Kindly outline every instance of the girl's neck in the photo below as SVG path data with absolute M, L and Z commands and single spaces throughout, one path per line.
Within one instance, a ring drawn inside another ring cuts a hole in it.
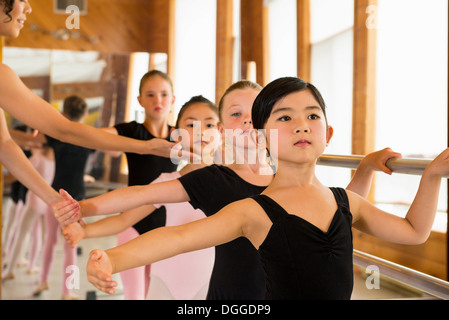
M 143 124 L 144 127 L 154 136 L 160 138 L 164 138 L 168 137 L 169 133 L 168 126 L 168 120 L 166 119 L 157 119 L 146 118 Z
M 300 165 L 288 163 L 279 163 L 277 169 L 275 178 L 272 185 L 273 188 L 286 188 L 305 187 L 314 185 L 321 184 L 316 176 L 315 171 L 316 164 L 308 164 Z
M 202 154 L 201 157 L 201 162 L 199 163 L 193 162 L 189 162 L 178 172 L 182 175 L 181 176 L 186 174 L 192 171 L 206 167 L 212 164 L 213 162 L 213 157 L 210 157 L 206 154 Z M 195 153 L 191 149 L 190 152 Z
M 246 149 L 234 148 L 235 162 L 228 166 L 235 171 L 246 171 L 253 174 L 260 175 L 272 175 L 274 174 L 270 166 L 266 161 L 266 150 Z M 252 157 L 247 155 L 252 154 Z
M 257 175 L 261 173 L 261 170 L 265 169 L 265 166 L 261 164 L 261 163 L 257 161 L 256 163 L 252 164 L 246 162 L 241 164 L 235 162 L 227 166 L 230 168 L 235 171 L 239 171 L 241 172 L 245 171 L 252 174 Z
M 232 164 L 227 167 L 230 169 L 242 179 L 249 183 L 253 185 L 264 187 L 268 186 L 272 182 L 273 178 L 273 171 L 269 170 L 263 171 L 261 165 L 241 164 Z

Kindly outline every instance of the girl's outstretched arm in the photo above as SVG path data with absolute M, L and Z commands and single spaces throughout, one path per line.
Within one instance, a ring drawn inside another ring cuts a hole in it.
M 175 157 L 189 159 L 193 156 L 190 152 L 186 152 L 179 149 L 173 152 L 173 147 L 177 145 L 164 139 L 139 140 L 111 134 L 103 130 L 69 120 L 47 102 L 29 90 L 14 71 L 6 65 L 0 63 L 0 106 L 15 118 L 26 124 L 30 127 L 62 141 L 92 149 L 120 151 L 144 154 L 152 154 L 165 157 Z
M 64 228 L 62 232 L 67 242 L 73 247 L 80 241 L 83 239 L 90 238 L 103 237 L 117 234 L 132 226 L 153 212 L 156 208 L 151 205 L 148 205 L 130 210 L 114 216 L 104 218 L 95 222 L 84 225 L 80 225 L 79 223 L 73 223 Z
M 351 180 L 346 189 L 356 193 L 365 198 L 368 196 L 375 170 L 378 170 L 390 174 L 393 172 L 386 166 L 386 162 L 391 158 L 400 158 L 403 156 L 399 153 L 395 152 L 389 148 L 385 148 L 385 149 L 371 153 L 365 156 L 360 163 L 360 164 Z
M 68 193 L 63 190 L 59 191 L 65 200 L 53 204 L 52 207 L 56 219 L 61 223 L 63 227 L 75 222 L 84 217 L 91 216 L 112 214 L 125 211 L 145 205 L 150 205 L 160 203 L 174 203 L 190 201 L 190 198 L 181 183 L 177 180 L 165 181 L 167 182 L 153 183 L 146 185 L 133 186 L 117 189 L 99 196 L 81 201 L 79 203 L 79 207 L 73 203 L 72 197 Z
M 230 204 L 212 216 L 183 225 L 158 228 L 150 231 L 122 245 L 105 251 L 93 250 L 90 255 L 87 266 L 87 275 L 89 282 L 105 293 L 111 294 L 115 292 L 116 282 L 112 281 L 111 274 L 140 266 L 149 264 L 183 253 L 206 248 L 222 244 L 246 235 L 244 230 L 248 222 L 248 207 L 257 205 L 252 200 L 247 199 Z
M 49 185 L 45 181 L 33 166 L 20 147 L 14 142 L 9 133 L 3 111 L 0 108 L 0 161 L 9 171 L 13 176 L 44 201 L 48 204 L 63 200 L 58 193 Z
M 405 244 L 419 244 L 426 241 L 431 231 L 437 209 L 438 199 L 442 176 L 449 172 L 449 149 L 446 149 L 430 163 L 423 173 L 417 193 L 411 205 L 405 218 L 403 218 L 389 214 L 377 208 L 365 200 L 354 194 L 348 193 L 351 208 L 354 218 L 354 227 L 364 232 L 385 240 Z

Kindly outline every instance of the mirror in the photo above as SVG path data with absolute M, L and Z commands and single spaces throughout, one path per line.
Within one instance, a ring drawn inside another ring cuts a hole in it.
M 158 53 L 152 54 L 144 53 L 119 54 L 90 51 L 75 51 L 3 47 L 3 62 L 14 70 L 28 87 L 43 99 L 49 102 L 58 110 L 62 110 L 62 105 L 65 98 L 70 95 L 76 94 L 84 98 L 88 105 L 89 115 L 85 121 L 86 124 L 98 127 L 109 127 L 121 122 L 127 122 L 131 121 L 144 122 L 144 111 L 137 101 L 139 83 L 142 75 L 152 68 L 167 72 L 167 55 Z M 98 151 L 93 154 L 95 158 L 89 161 L 88 171 L 97 181 L 96 185 L 88 184 L 87 197 L 107 191 L 114 182 L 128 181 L 120 178 L 126 174 L 126 170 L 122 173 L 123 166 L 127 162 L 119 158 L 112 158 Z M 23 285 L 12 282 L 6 282 L 2 284 L 3 294 L 7 299 L 22 299 L 25 295 L 27 299 L 35 287 L 34 279 L 39 278 L 39 274 L 29 275 L 34 280 L 32 284 Z M 14 178 L 8 179 L 5 174 L 3 201 L 3 226 L 15 222 L 8 213 L 8 207 L 11 202 L 10 197 L 11 184 Z M 85 251 L 84 255 L 78 257 L 78 265 L 83 267 L 87 264 L 83 261 L 91 249 L 96 248 L 87 242 L 78 247 Z M 54 273 L 60 283 L 61 270 L 55 266 L 51 269 L 50 282 Z M 9 127 L 13 128 L 21 123 L 7 115 Z M 86 283 L 85 277 L 81 275 L 81 292 L 85 292 L 90 284 Z M 8 242 L 7 236 L 12 233 L 4 232 L 2 236 L 2 245 L 4 250 Z M 116 246 L 116 240 L 109 239 L 105 247 Z M 60 284 L 50 286 L 59 292 Z M 47 294 L 43 294 L 40 299 L 46 299 Z M 16 270 L 21 274 L 27 271 Z M 24 250 L 28 249 L 28 243 L 26 243 Z M 98 244 L 98 239 L 91 239 Z
M 167 72 L 167 53 L 147 53 L 143 52 L 127 54 L 102 53 L 94 51 L 75 51 L 5 47 L 3 51 L 4 57 L 4 63 L 11 67 L 21 78 L 24 83 L 39 96 L 53 105 L 56 109 L 61 110 L 64 99 L 70 95 L 76 94 L 85 99 L 88 105 L 89 115 L 85 122 L 86 124 L 98 127 L 110 127 L 118 123 L 131 121 L 144 122 L 144 111 L 137 101 L 139 83 L 141 78 L 148 70 L 155 69 Z M 95 178 L 111 182 L 126 181 L 123 176 L 127 171 L 120 159 L 107 159 L 107 164 L 102 162 L 104 155 L 100 151 L 97 155 L 101 161 L 94 161 L 98 164 L 104 165 L 108 168 L 98 168 L 98 172 L 106 172 L 103 176 L 94 175 Z M 17 121 L 7 116 L 8 123 L 11 129 L 18 125 Z
M 106 81 L 107 61 L 108 57 L 92 51 L 86 52 L 79 52 L 60 50 L 32 49 L 4 47 L 4 63 L 10 66 L 21 78 L 30 89 L 60 110 L 63 99 L 70 94 L 78 94 L 86 99 L 89 109 L 89 119 L 85 122 L 91 125 L 99 125 L 96 121 L 98 120 L 100 111 L 105 103 L 107 94 L 102 86 L 102 82 Z M 11 120 L 10 126 L 14 126 L 14 119 Z

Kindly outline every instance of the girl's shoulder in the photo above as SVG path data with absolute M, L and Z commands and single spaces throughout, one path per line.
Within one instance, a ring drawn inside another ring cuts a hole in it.
M 26 89 L 25 85 L 21 81 L 18 75 L 8 66 L 4 64 L 0 63 L 0 103 L 3 103 L 2 108 L 7 111 L 7 104 L 11 106 L 13 102 L 17 99 L 17 94 L 27 93 L 22 89 Z
M 354 221 L 356 221 L 359 217 L 359 207 L 365 203 L 368 203 L 368 201 L 358 194 L 352 191 L 345 189 L 348 201 L 348 203 L 349 209 L 353 217 Z
M 15 72 L 8 66 L 2 63 L 0 63 L 0 83 L 3 85 L 0 87 L 4 87 L 6 84 L 10 84 L 11 81 L 15 75 Z
M 7 65 L 2 63 L 0 63 L 0 82 L 3 85 L 11 84 L 11 81 L 14 80 L 20 79 L 16 73 Z
M 247 218 L 251 218 L 251 220 L 257 220 L 261 217 L 260 213 L 264 213 L 264 209 L 258 204 L 259 203 L 252 198 L 254 197 L 248 197 L 243 199 L 232 202 L 225 206 L 225 208 L 229 211 L 235 212 L 234 213 L 234 214 L 246 216 Z
M 10 67 L 3 63 L 0 63 L 0 72 L 10 72 L 13 70 Z

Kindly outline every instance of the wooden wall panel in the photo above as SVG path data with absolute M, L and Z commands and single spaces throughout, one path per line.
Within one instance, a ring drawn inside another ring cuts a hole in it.
M 375 151 L 376 113 L 376 90 L 377 56 L 377 28 L 367 28 L 366 23 L 368 16 L 366 12 L 366 8 L 371 5 L 378 5 L 378 0 L 356 0 L 354 3 L 354 27 L 353 50 L 353 108 L 352 131 L 352 154 L 359 155 L 366 155 Z M 375 202 L 375 178 L 374 176 L 371 189 L 367 199 L 371 202 Z
M 308 82 L 312 81 L 311 80 L 311 35 L 310 0 L 297 0 L 297 76 Z
M 242 78 L 246 80 L 246 69 L 249 62 L 256 62 L 256 68 L 257 82 L 264 87 L 269 81 L 269 52 L 268 47 L 269 43 L 268 32 L 268 8 L 264 4 L 264 0 L 241 0 L 241 52 Z
M 354 2 L 354 58 L 353 81 L 353 113 L 352 150 L 353 154 L 365 155 L 375 150 L 375 141 L 376 123 L 376 80 L 377 56 L 376 52 L 377 32 L 376 28 L 366 28 L 366 21 L 367 18 L 366 9 L 369 5 L 378 5 L 377 0 L 358 0 Z
M 429 238 L 424 244 L 418 245 L 405 245 L 397 244 L 381 240 L 358 231 L 354 231 L 354 248 L 373 255 L 399 264 L 444 280 L 448 279 L 446 267 L 447 261 L 446 250 L 447 252 L 446 234 L 436 232 L 432 232 Z
M 137 52 L 168 52 L 168 4 L 168 0 L 88 0 L 88 14 L 80 17 L 80 30 L 66 30 L 66 21 L 70 14 L 53 14 L 53 0 L 40 0 L 33 3 L 33 12 L 29 15 L 25 27 L 22 31 L 20 37 L 16 39 L 8 39 L 6 43 L 9 46 L 56 49 L 79 50 L 92 50 L 104 52 L 124 53 Z M 40 27 L 50 31 L 61 29 L 69 31 L 76 31 L 88 37 L 99 37 L 98 42 L 92 43 L 83 38 L 71 39 L 64 41 L 31 29 L 30 24 L 36 24 Z
M 233 33 L 233 12 L 234 0 L 217 0 L 217 21 L 216 44 L 216 86 L 215 103 L 218 104 L 220 99 L 226 90 L 233 82 L 233 59 L 234 43 L 235 39 Z
M 147 29 L 145 32 L 150 34 L 147 52 L 160 53 L 168 53 L 171 45 L 170 41 L 174 37 L 174 33 L 173 25 L 171 25 L 175 18 L 174 14 L 175 0 L 148 0 L 147 2 L 146 19 L 148 24 Z

